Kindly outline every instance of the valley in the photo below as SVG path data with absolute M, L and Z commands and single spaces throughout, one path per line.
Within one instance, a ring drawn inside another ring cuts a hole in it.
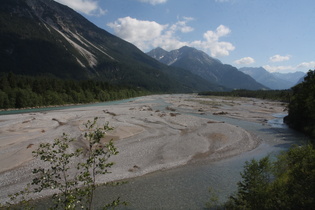
M 202 163 L 215 163 L 243 156 L 256 148 L 260 150 L 268 145 L 263 154 L 269 151 L 277 150 L 278 145 L 282 145 L 284 141 L 290 141 L 290 131 L 286 134 L 288 138 L 284 139 L 269 126 L 268 121 L 276 118 L 274 114 L 283 113 L 285 108 L 283 103 L 247 98 L 221 97 L 204 97 L 188 94 L 180 94 L 176 95 L 155 95 L 136 98 L 124 103 L 116 103 L 99 106 L 88 106 L 61 110 L 36 112 L 1 116 L 1 133 L 6 135 L 1 135 L 0 160 L 1 172 L 0 177 L 2 181 L 0 188 L 5 190 L 1 190 L 1 202 L 5 201 L 7 194 L 15 192 L 31 180 L 32 169 L 40 163 L 32 157 L 31 152 L 42 142 L 48 142 L 65 132 L 78 139 L 71 146 L 75 148 L 82 145 L 80 136 L 84 130 L 82 124 L 96 116 L 99 117 L 99 123 L 108 123 L 115 129 L 108 132 L 104 141 L 113 140 L 120 153 L 112 159 L 115 163 L 112 169 L 112 173 L 98 179 L 100 183 L 133 178 L 158 172 L 163 177 L 163 173 L 179 167 L 196 167 Z M 42 196 L 51 194 L 47 190 Z M 231 185 L 236 185 L 235 180 Z

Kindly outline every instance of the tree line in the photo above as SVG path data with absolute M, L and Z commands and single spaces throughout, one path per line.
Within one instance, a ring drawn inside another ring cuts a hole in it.
M 28 76 L 18 75 L 11 73 L 0 73 L 0 109 L 34 107 L 38 107 L 56 105 L 73 104 L 97 102 L 102 102 L 134 97 L 147 94 L 148 92 L 142 89 L 138 88 L 123 86 L 111 85 L 103 81 L 87 80 L 78 81 L 76 80 L 65 80 L 50 76 L 38 76 L 34 77 Z
M 199 95 L 208 96 L 223 96 L 242 97 L 257 98 L 270 100 L 274 100 L 284 102 L 290 102 L 292 94 L 292 90 L 251 90 L 242 89 L 238 90 L 228 91 L 222 92 L 223 91 L 213 92 L 214 91 L 203 92 L 199 93 Z

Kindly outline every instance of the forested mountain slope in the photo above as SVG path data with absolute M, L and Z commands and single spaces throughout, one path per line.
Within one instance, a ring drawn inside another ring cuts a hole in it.
M 174 69 L 162 64 L 144 53 L 133 45 L 99 28 L 87 20 L 82 16 L 73 10 L 52 0 L 1 0 L 0 5 L 0 59 L 2 72 L 12 72 L 16 74 L 31 75 L 53 75 L 60 78 L 83 79 L 95 79 L 105 81 L 114 84 L 126 84 L 147 89 L 153 91 L 182 92 L 188 92 L 204 90 L 208 90 L 215 87 L 205 80 L 182 69 Z

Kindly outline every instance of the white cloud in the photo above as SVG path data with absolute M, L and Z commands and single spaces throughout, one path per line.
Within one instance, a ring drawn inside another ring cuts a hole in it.
M 221 26 L 217 27 L 216 31 L 207 31 L 203 36 L 205 40 L 206 41 L 202 41 L 198 40 L 191 43 L 191 46 L 199 48 L 207 52 L 211 51 L 210 52 L 211 56 L 216 57 L 224 56 L 228 56 L 230 52 L 234 50 L 235 48 L 231 43 L 227 42 L 221 42 L 218 40 L 222 37 L 227 35 L 231 33 L 231 30 L 227 27 L 223 25 L 219 25 Z
M 112 23 L 109 23 L 108 26 L 114 29 L 115 34 L 116 34 L 123 39 L 130 42 L 134 44 L 139 48 L 143 50 L 147 48 L 148 46 L 152 45 L 152 41 L 153 41 L 159 38 L 162 34 L 163 30 L 167 28 L 167 25 L 163 25 L 156 23 L 158 22 L 150 21 L 146 21 L 138 20 L 130 17 L 126 17 L 124 18 L 120 18 L 116 21 Z
M 253 58 L 249 57 L 245 57 L 243 58 L 242 58 L 238 60 L 234 61 L 234 63 L 241 65 L 246 65 L 254 63 L 255 61 Z
M 187 26 L 187 23 L 195 19 L 191 17 L 183 17 L 184 20 L 180 20 L 176 23 L 171 26 L 170 29 L 170 30 L 174 32 L 179 31 L 183 33 L 188 33 L 193 31 L 195 29 L 189 26 Z
M 123 39 L 132 43 L 142 50 L 147 51 L 153 48 L 160 47 L 166 50 L 170 50 L 179 48 L 186 45 L 188 44 L 179 40 L 175 35 L 176 32 L 179 31 L 183 33 L 188 33 L 194 29 L 186 25 L 187 21 L 179 21 L 171 26 L 167 25 L 162 25 L 154 21 L 148 21 L 138 20 L 134 18 L 128 17 L 120 18 L 116 21 L 107 25 L 114 29 L 115 34 Z
M 306 72 L 311 69 L 314 69 L 315 67 L 315 61 L 311 61 L 309 62 L 303 62 L 295 66 L 273 66 L 267 65 L 263 66 L 267 71 L 274 72 L 290 72 L 301 71 Z
M 184 15 L 183 19 L 187 21 L 192 21 L 196 19 L 192 17 L 185 17 Z
M 310 61 L 312 62 L 304 62 L 298 65 L 297 68 L 303 68 L 309 70 L 310 69 L 314 69 L 315 67 L 315 61 Z
M 104 10 L 98 5 L 98 1 L 94 0 L 55 0 L 55 1 L 68 6 L 77 11 L 84 13 L 88 15 L 93 15 L 97 16 L 104 15 L 106 12 L 106 10 Z
M 278 55 L 275 55 L 269 58 L 270 61 L 273 62 L 279 62 L 286 61 L 290 60 L 291 56 L 289 55 L 283 56 L 276 54 Z
M 153 5 L 161 4 L 167 2 L 167 0 L 138 0 L 138 1 L 146 3 L 149 3 Z
M 274 66 L 266 65 L 262 67 L 265 68 L 267 71 L 272 72 L 287 72 L 294 71 L 297 69 L 293 66 Z
M 172 25 L 162 25 L 154 21 L 144 21 L 129 17 L 123 17 L 125 18 L 120 18 L 114 22 L 108 24 L 109 27 L 111 27 L 116 35 L 134 44 L 143 51 L 147 51 L 153 48 L 160 47 L 166 50 L 170 50 L 177 49 L 185 45 L 198 48 L 205 51 L 210 53 L 213 57 L 230 55 L 229 54 L 230 51 L 236 49 L 231 43 L 227 42 L 223 42 L 219 41 L 220 38 L 227 35 L 231 32 L 229 28 L 225 26 L 221 25 L 217 27 L 216 31 L 208 31 L 203 35 L 204 40 L 198 40 L 190 42 L 181 41 L 179 37 L 178 38 L 178 33 L 188 33 L 193 31 L 194 29 L 186 24 L 190 21 L 195 20 L 190 17 L 185 17 L 181 20 Z

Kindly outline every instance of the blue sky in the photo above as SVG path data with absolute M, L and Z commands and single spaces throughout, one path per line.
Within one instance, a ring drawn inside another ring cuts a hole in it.
M 315 0 L 310 0 L 54 0 L 73 8 L 99 27 L 123 39 L 132 43 L 146 53 L 157 46 L 169 51 L 187 45 L 201 50 L 225 63 L 230 64 L 238 68 L 243 67 L 263 67 L 271 72 L 290 72 L 301 71 L 306 72 L 315 67 Z

